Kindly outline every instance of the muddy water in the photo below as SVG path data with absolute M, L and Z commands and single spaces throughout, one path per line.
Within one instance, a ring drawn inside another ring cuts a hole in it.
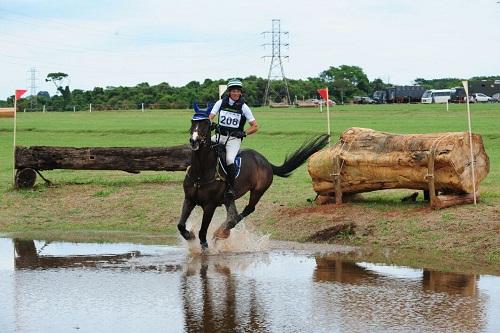
M 452 332 L 500 332 L 500 277 L 445 273 L 423 269 L 413 269 L 360 262 L 342 261 L 332 250 L 349 251 L 345 248 L 317 247 L 312 249 L 291 244 L 268 244 L 265 251 L 227 252 L 222 246 L 216 254 L 198 256 L 183 245 L 153 246 L 122 244 L 46 243 L 42 241 L 25 241 L 0 238 L 0 332 L 174 332 L 191 331 L 220 332 L 357 332 L 377 331 Z

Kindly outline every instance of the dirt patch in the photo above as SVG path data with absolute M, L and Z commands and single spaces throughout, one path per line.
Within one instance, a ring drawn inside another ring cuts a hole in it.
M 336 237 L 340 236 L 344 237 L 348 235 L 354 235 L 356 226 L 353 222 L 349 223 L 341 223 L 331 227 L 319 231 L 315 233 L 307 239 L 307 241 L 314 242 L 328 242 L 335 239 Z
M 261 230 L 272 234 L 273 238 L 296 241 L 311 241 L 321 243 L 325 242 L 376 249 L 391 249 L 420 255 L 435 260 L 451 260 L 454 267 L 466 261 L 485 266 L 498 265 L 500 261 L 500 210 L 496 202 L 481 203 L 477 206 L 470 205 L 458 206 L 440 210 L 431 210 L 426 203 L 374 202 L 367 201 L 340 205 L 328 204 L 319 206 L 313 205 L 298 207 L 276 207 L 269 209 L 267 218 L 271 223 L 259 219 L 252 222 Z

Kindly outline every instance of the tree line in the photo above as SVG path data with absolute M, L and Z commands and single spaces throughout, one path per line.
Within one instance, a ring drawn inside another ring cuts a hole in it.
M 65 72 L 48 73 L 46 80 L 52 82 L 59 92 L 51 97 L 47 92 L 39 92 L 37 96 L 27 97 L 18 101 L 19 109 L 41 110 L 44 105 L 47 111 L 60 111 L 87 110 L 91 103 L 93 110 L 115 110 L 138 109 L 142 107 L 152 109 L 170 109 L 189 108 L 195 101 L 203 105 L 218 100 L 218 86 L 226 83 L 226 79 L 206 79 L 202 82 L 192 81 L 181 87 L 175 87 L 165 82 L 155 85 L 151 85 L 146 82 L 140 83 L 132 87 L 119 86 L 115 87 L 96 87 L 92 90 L 72 89 L 63 82 L 69 77 Z M 318 98 L 317 89 L 327 87 L 329 88 L 331 98 L 337 102 L 350 100 L 355 96 L 371 96 L 374 91 L 385 89 L 393 85 L 385 83 L 379 78 L 370 81 L 360 66 L 342 65 L 337 67 L 332 66 L 321 72 L 318 76 L 305 79 L 288 79 L 287 82 L 291 98 L 301 100 L 313 98 Z M 259 106 L 263 104 L 268 79 L 252 76 L 242 78 L 244 86 L 244 98 L 249 106 Z M 462 79 L 456 78 L 427 79 L 417 78 L 413 83 L 429 89 L 440 89 L 461 86 Z M 281 102 L 286 95 L 283 82 L 273 81 L 270 88 L 274 93 L 273 102 Z M 8 106 L 13 104 L 13 95 L 4 101 L 0 101 L 0 106 Z M 491 79 L 499 79 L 500 77 L 473 77 L 468 80 Z

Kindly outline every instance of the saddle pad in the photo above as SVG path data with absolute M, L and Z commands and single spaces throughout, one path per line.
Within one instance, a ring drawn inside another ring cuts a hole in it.
M 234 164 L 235 164 L 236 168 L 236 178 L 239 176 L 241 168 L 242 162 L 241 156 L 239 155 L 237 156 L 236 156 Z M 222 161 L 219 157 L 219 164 L 222 169 L 223 170 L 226 175 L 227 173 L 227 172 L 225 168 L 225 163 L 222 163 Z

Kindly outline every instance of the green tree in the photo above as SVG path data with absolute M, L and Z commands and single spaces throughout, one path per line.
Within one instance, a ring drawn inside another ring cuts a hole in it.
M 357 66 L 342 65 L 338 67 L 333 66 L 319 74 L 320 79 L 328 85 L 330 91 L 334 91 L 332 95 L 343 100 L 345 97 L 350 98 L 357 94 L 365 95 L 368 94 L 369 88 L 369 79 L 361 68 Z
M 370 82 L 370 86 L 369 95 L 373 95 L 373 94 L 375 91 L 384 90 L 392 85 L 384 83 L 382 79 L 378 78 Z
M 56 72 L 52 73 L 49 73 L 46 78 L 45 81 L 47 82 L 51 82 L 55 85 L 56 89 L 60 92 L 63 98 L 61 102 L 63 106 L 63 110 L 70 102 L 71 96 L 71 92 L 69 87 L 67 84 L 63 89 L 63 83 L 62 85 L 63 80 L 67 79 L 68 78 L 68 74 L 60 72 Z

